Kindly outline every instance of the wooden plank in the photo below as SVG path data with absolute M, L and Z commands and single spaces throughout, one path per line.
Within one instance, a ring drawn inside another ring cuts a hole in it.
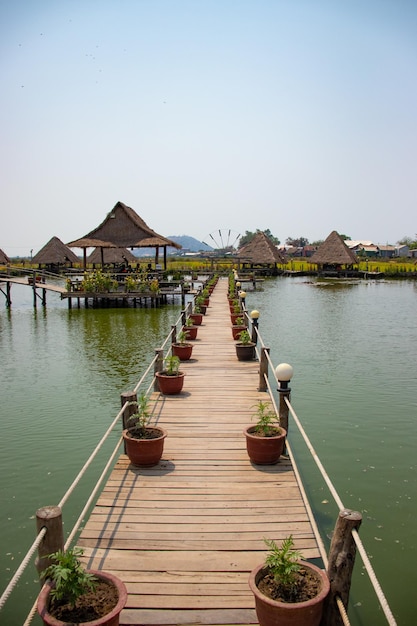
M 277 465 L 261 467 L 251 464 L 247 456 L 243 430 L 251 422 L 255 404 L 268 396 L 257 390 L 259 362 L 237 362 L 226 296 L 228 281 L 220 281 L 211 299 L 211 305 L 195 340 L 192 360 L 180 365 L 186 376 L 183 392 L 177 396 L 153 395 L 152 421 L 164 427 L 168 432 L 162 461 L 153 468 L 134 468 L 124 454 L 119 458 L 77 542 L 85 549 L 84 558 L 89 567 L 108 570 L 121 577 L 128 586 L 128 603 L 121 616 L 120 625 L 208 624 L 219 625 L 256 624 L 254 600 L 247 583 L 250 570 L 265 559 L 264 536 L 279 541 L 291 533 L 305 558 L 318 558 L 318 548 L 290 459 L 284 456 Z

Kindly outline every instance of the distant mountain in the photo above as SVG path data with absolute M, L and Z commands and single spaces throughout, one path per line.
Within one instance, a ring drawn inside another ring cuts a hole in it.
M 171 236 L 165 237 L 183 246 L 180 250 L 170 247 L 167 248 L 168 254 L 183 254 L 187 252 L 192 252 L 211 251 L 213 248 L 202 242 L 190 236 L 183 235 L 181 236 Z M 133 255 L 137 257 L 145 257 L 154 256 L 155 252 L 155 248 L 135 248 L 132 252 Z
M 167 238 L 181 245 L 184 253 L 184 251 L 196 252 L 205 251 L 209 251 L 213 250 L 213 248 L 202 242 L 190 236 L 183 235 L 181 236 L 168 236 Z

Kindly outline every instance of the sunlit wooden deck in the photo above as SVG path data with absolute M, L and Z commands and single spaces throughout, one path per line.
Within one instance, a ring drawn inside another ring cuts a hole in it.
M 284 458 L 275 467 L 252 466 L 247 457 L 243 429 L 250 421 L 257 399 L 265 399 L 265 393 L 257 391 L 259 363 L 255 362 L 239 362 L 236 357 L 226 293 L 228 281 L 220 280 L 210 300 L 210 306 L 194 343 L 193 360 L 183 363 L 181 369 L 186 372 L 184 391 L 178 396 L 161 396 L 155 393 L 155 421 L 168 430 L 163 459 L 155 468 L 141 469 L 131 466 L 126 456 L 120 457 L 77 543 L 84 548 L 89 567 L 104 569 L 116 574 L 128 585 L 128 603 L 121 617 L 121 625 L 191 624 L 250 624 L 257 623 L 253 598 L 247 583 L 249 571 L 265 557 L 263 537 L 279 540 L 292 533 L 297 547 L 308 558 L 319 557 L 319 551 L 290 461 Z

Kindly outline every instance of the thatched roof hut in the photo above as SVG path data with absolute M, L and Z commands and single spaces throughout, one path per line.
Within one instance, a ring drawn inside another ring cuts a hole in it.
M 286 263 L 285 257 L 271 240 L 264 232 L 258 231 L 250 242 L 242 247 L 237 254 L 238 259 L 241 260 L 243 265 L 248 264 L 252 267 L 257 266 L 271 268 L 271 267 L 276 269 L 277 264 L 282 264 Z
M 3 250 L 0 249 L 0 263 L 2 264 L 6 264 L 10 263 L 10 261 L 9 257 L 5 254 Z
M 131 253 L 131 251 L 125 248 L 106 248 L 102 250 L 99 248 L 95 248 L 86 261 L 90 264 L 101 264 L 102 254 L 103 251 L 103 255 L 104 263 L 109 264 L 122 264 L 126 262 L 129 263 L 137 263 L 138 259 Z
M 80 260 L 69 247 L 64 244 L 58 237 L 52 237 L 48 242 L 32 259 L 32 263 L 40 265 L 57 266 L 72 266 L 72 264 L 79 264 Z
M 86 264 L 86 249 L 90 247 L 96 247 L 101 249 L 114 247 L 123 248 L 132 248 L 151 247 L 155 248 L 155 263 L 158 263 L 159 248 L 162 247 L 164 251 L 164 265 L 166 269 L 166 251 L 167 247 L 182 248 L 179 244 L 166 238 L 149 228 L 142 218 L 131 208 L 119 201 L 107 215 L 103 222 L 96 228 L 81 238 L 71 242 L 67 246 L 84 248 L 84 264 Z
M 359 262 L 353 251 L 349 249 L 340 235 L 336 231 L 332 231 L 325 241 L 321 244 L 315 254 L 310 258 L 310 262 L 319 266 L 319 269 L 335 269 L 353 265 Z

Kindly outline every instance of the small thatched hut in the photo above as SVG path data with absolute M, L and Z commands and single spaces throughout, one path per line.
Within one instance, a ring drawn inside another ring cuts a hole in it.
M 271 240 L 264 232 L 258 231 L 250 242 L 245 245 L 238 251 L 237 256 L 243 267 L 250 267 L 252 270 L 257 268 L 264 271 L 275 273 L 277 269 L 277 265 L 286 263 L 285 257 Z
M 34 264 L 42 265 L 55 270 L 64 267 L 72 267 L 73 264 L 79 264 L 80 260 L 69 247 L 64 244 L 58 237 L 52 237 L 44 247 L 33 257 L 32 262 Z
M 10 263 L 10 259 L 9 258 L 1 248 L 0 250 L 0 263 L 3 264 L 8 264 Z
M 310 263 L 318 265 L 318 272 L 327 271 L 340 271 L 344 269 L 351 269 L 353 265 L 360 263 L 353 251 L 349 249 L 340 235 L 336 231 L 332 231 L 325 241 L 321 244 L 315 254 L 310 259 Z
M 86 265 L 87 258 L 86 253 L 87 248 L 92 247 L 103 249 L 106 248 L 137 248 L 150 247 L 155 248 L 155 264 L 158 264 L 159 248 L 163 248 L 164 254 L 164 268 L 166 268 L 166 255 L 167 247 L 182 248 L 179 244 L 166 238 L 149 228 L 142 218 L 131 208 L 119 201 L 107 215 L 105 219 L 98 227 L 81 238 L 66 245 L 84 249 L 84 265 Z M 104 254 L 101 261 L 104 265 Z
M 137 263 L 138 259 L 131 253 L 131 251 L 125 248 L 106 248 L 102 250 L 96 247 L 86 260 L 90 264 L 101 264 L 102 254 L 103 253 L 104 264 L 117 264 L 117 265 L 129 263 Z

